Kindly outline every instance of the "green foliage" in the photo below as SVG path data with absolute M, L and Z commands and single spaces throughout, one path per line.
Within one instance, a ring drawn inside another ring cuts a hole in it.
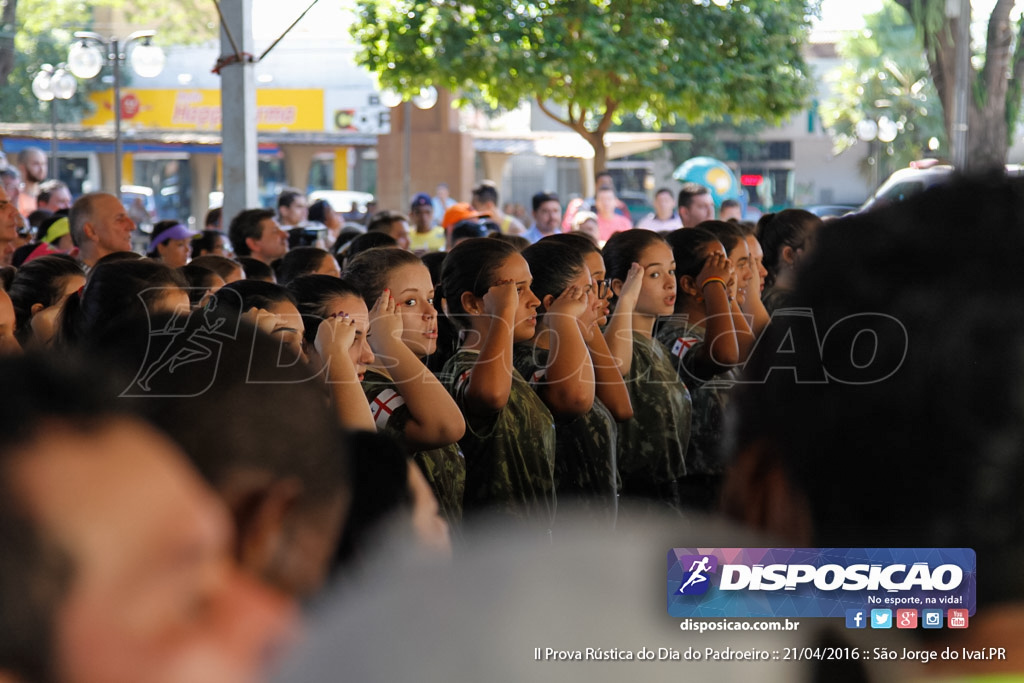
M 360 0 L 354 36 L 362 48 L 358 61 L 379 76 L 381 84 L 408 95 L 431 83 L 458 92 L 473 88 L 491 105 L 512 108 L 529 97 L 561 106 L 569 123 L 582 124 L 592 131 L 603 118 L 637 112 L 663 126 L 680 119 L 694 122 L 725 117 L 779 121 L 801 108 L 810 89 L 801 50 L 810 14 L 817 11 L 817 0 L 488 0 Z
M 858 142 L 855 126 L 863 120 L 877 120 L 884 116 L 896 123 L 899 134 L 892 143 L 878 143 L 883 169 L 895 169 L 927 155 L 929 140 L 933 137 L 940 141 L 939 154 L 948 150 L 941 105 L 930 76 L 923 46 L 912 21 L 904 10 L 892 2 L 886 2 L 880 12 L 865 17 L 866 29 L 839 45 L 839 54 L 846 61 L 830 78 L 835 84 L 834 93 L 822 104 L 822 121 L 834 138 L 837 153 L 844 151 Z
M 164 45 L 202 42 L 217 36 L 216 11 L 212 4 L 199 0 L 176 0 L 171 3 L 130 3 L 123 0 L 99 0 L 87 4 L 78 0 L 18 0 L 14 38 L 14 67 L 5 85 L 0 85 L 0 120 L 8 122 L 49 122 L 50 116 L 49 105 L 38 101 L 31 91 L 31 83 L 43 63 L 55 65 L 66 61 L 73 33 L 78 30 L 93 30 L 92 7 L 105 6 L 120 10 L 127 26 L 153 28 L 158 31 L 156 42 Z M 111 86 L 102 78 L 111 72 L 106 66 L 99 76 L 88 81 L 78 81 L 78 93 L 70 100 L 57 103 L 58 118 L 61 122 L 76 121 L 89 112 L 88 92 L 105 89 Z M 121 70 L 126 85 L 131 82 L 130 70 Z

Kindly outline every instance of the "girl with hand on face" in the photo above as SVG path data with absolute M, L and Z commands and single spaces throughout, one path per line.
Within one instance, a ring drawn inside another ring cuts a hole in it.
M 513 366 L 513 344 L 534 338 L 540 301 L 530 289 L 532 276 L 527 262 L 510 244 L 487 238 L 473 238 L 456 245 L 445 259 L 442 272 L 443 305 L 446 314 L 462 329 L 463 343 L 441 373 L 465 418 L 468 430 L 461 443 L 466 456 L 467 474 L 464 507 L 467 513 L 485 508 L 547 529 L 550 535 L 556 504 L 554 480 L 555 430 L 553 417 L 547 406 Z
M 437 315 L 433 303 L 435 293 L 428 268 L 413 253 L 397 248 L 382 247 L 359 253 L 348 265 L 344 276 L 347 281 L 360 283 L 360 290 L 366 304 L 372 303 L 369 341 L 376 359 L 367 371 L 362 385 L 378 430 L 395 436 L 412 455 L 437 498 L 443 516 L 454 529 L 461 521 L 466 472 L 466 462 L 458 443 L 465 433 L 465 421 L 458 406 L 442 384 L 425 366 L 422 359 L 435 352 L 437 339 Z
M 544 239 L 522 251 L 534 277 L 531 289 L 541 301 L 538 311 L 538 332 L 532 340 L 516 344 L 514 348 L 515 367 L 530 383 L 554 415 L 556 428 L 555 475 L 558 498 L 562 501 L 571 500 L 580 508 L 599 512 L 613 526 L 617 515 L 616 425 L 614 416 L 595 394 L 595 373 L 590 346 L 595 338 L 604 341 L 596 322 L 604 311 L 604 302 L 598 298 L 593 278 L 581 253 L 567 244 Z M 628 395 L 617 369 L 607 364 L 612 374 L 628 405 Z
M 662 318 L 658 322 L 655 335 L 672 356 L 678 375 L 690 387 L 693 403 L 692 435 L 688 455 L 688 473 L 682 482 L 684 502 L 708 511 L 717 499 L 724 467 L 721 451 L 728 391 L 738 378 L 738 369 L 748 352 L 753 337 L 749 326 L 740 309 L 738 279 L 749 285 L 750 272 L 738 271 L 716 234 L 702 227 L 675 230 L 665 238 L 672 247 L 678 281 L 678 294 L 674 315 Z M 749 261 L 745 240 L 738 240 L 743 248 L 734 243 L 733 256 Z
M 622 495 L 657 500 L 678 509 L 688 502 L 680 499 L 679 482 L 687 473 L 686 455 L 690 439 L 692 406 L 689 391 L 677 375 L 668 353 L 652 336 L 656 318 L 673 314 L 676 297 L 675 265 L 672 250 L 662 237 L 651 231 L 636 229 L 613 234 L 603 250 L 616 306 L 631 306 L 632 353 L 626 378 L 635 417 L 619 425 L 618 467 L 622 483 Z M 642 274 L 637 292 L 626 287 L 631 270 Z M 615 323 L 616 309 L 609 327 Z
M 341 425 L 352 430 L 376 431 L 376 425 L 364 397 L 360 383 L 374 357 L 368 342 L 369 313 L 358 290 L 346 281 L 330 275 L 303 275 L 291 281 L 287 289 L 295 296 L 304 326 L 305 349 L 313 369 L 323 372 Z

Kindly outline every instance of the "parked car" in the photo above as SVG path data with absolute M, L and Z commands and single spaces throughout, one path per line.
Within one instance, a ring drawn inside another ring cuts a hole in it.
M 886 179 L 858 210 L 865 211 L 901 201 L 928 188 L 948 182 L 956 172 L 952 165 L 939 164 L 936 160 L 925 160 L 921 162 L 912 162 L 909 168 L 898 170 Z M 1012 176 L 1024 176 L 1024 166 L 1011 164 L 1005 167 L 1006 173 Z
M 822 218 L 843 216 L 849 213 L 858 211 L 858 207 L 854 205 L 815 205 L 804 207 L 804 210 L 808 211 Z
M 309 194 L 308 201 L 312 203 L 324 198 L 338 214 L 345 214 L 351 212 L 354 203 L 359 214 L 365 214 L 368 203 L 374 199 L 374 195 L 370 193 L 353 191 L 335 190 L 318 190 Z
M 139 230 L 146 233 L 151 233 L 153 225 L 157 219 L 156 205 L 152 188 L 144 186 L 128 185 L 121 185 L 121 202 Z

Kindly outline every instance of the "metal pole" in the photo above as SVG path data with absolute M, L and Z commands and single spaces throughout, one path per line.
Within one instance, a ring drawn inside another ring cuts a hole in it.
M 402 207 L 409 207 L 411 200 L 411 136 L 412 132 L 411 119 L 413 106 L 411 100 L 406 100 L 403 105 L 403 188 Z
M 121 111 L 120 76 L 120 65 L 121 59 L 119 42 L 117 38 L 112 38 L 111 45 L 112 50 L 110 60 L 113 66 L 114 88 L 115 139 L 115 153 L 114 157 L 115 171 L 115 195 L 120 199 L 121 194 L 122 176 Z
M 59 171 L 58 161 L 57 122 L 57 112 L 56 107 L 57 99 L 56 94 L 50 102 L 51 125 L 50 166 L 50 178 L 57 179 Z
M 970 56 L 970 23 L 971 13 L 970 0 L 960 0 L 959 19 L 956 43 L 955 94 L 952 132 L 952 159 L 954 167 L 959 171 L 966 171 L 968 167 L 968 107 L 971 69 Z

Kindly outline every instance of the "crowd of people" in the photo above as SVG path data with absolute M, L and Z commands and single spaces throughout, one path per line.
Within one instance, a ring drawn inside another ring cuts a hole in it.
M 568 543 L 582 524 L 611 538 L 652 519 L 680 524 L 713 513 L 794 545 L 976 547 L 980 557 L 1013 559 L 1020 553 L 1022 452 L 1019 352 L 1024 323 L 1015 261 L 1024 255 L 1024 187 L 1005 179 L 977 180 L 876 213 L 826 224 L 797 208 L 765 215 L 755 225 L 719 214 L 707 188 L 687 183 L 678 194 L 658 191 L 655 212 L 634 229 L 604 175 L 592 205 L 538 191 L 529 225 L 500 211 L 497 186 L 484 181 L 465 202 L 417 193 L 406 212 L 377 211 L 359 227 L 294 189 L 281 192 L 276 210 L 253 208 L 224 219 L 213 212 L 200 233 L 172 220 L 155 224 L 146 256 L 131 251 L 135 223 L 117 196 L 88 193 L 32 223 L 39 205 L 63 193 L 42 182 L 30 215 L 0 186 L 0 248 L 6 273 L 0 295 L 0 379 L 7 399 L 0 413 L 0 601 L 0 671 L 22 681 L 252 681 L 293 632 L 294 605 L 317 600 L 334 578 L 342 588 L 365 571 L 379 546 L 397 539 L 433 563 L 458 563 L 476 552 L 479 529 L 513 528 L 537 548 Z M 989 558 L 979 577 L 979 604 L 1000 605 L 1015 628 L 1023 587 L 1013 563 L 992 571 Z M 877 479 L 914 488 L 913 497 L 878 495 Z

